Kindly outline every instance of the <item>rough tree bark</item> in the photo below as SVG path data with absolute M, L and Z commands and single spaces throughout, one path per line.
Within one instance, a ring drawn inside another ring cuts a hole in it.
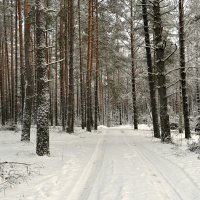
M 165 73 L 166 72 L 165 67 L 165 60 L 164 56 L 165 48 L 165 42 L 163 39 L 163 26 L 161 18 L 160 5 L 160 0 L 154 0 L 153 3 L 154 26 L 154 30 L 155 40 L 154 39 L 155 45 L 155 59 L 158 77 L 158 90 L 159 94 L 160 112 L 161 132 L 161 139 L 163 142 L 171 140 L 170 128 L 168 111 L 167 106 L 168 105 L 167 100 L 166 82 L 166 78 Z
M 13 0 L 11 0 L 11 31 L 10 35 L 11 47 L 11 122 L 13 126 L 14 122 L 14 97 L 15 99 L 14 92 L 15 85 L 14 78 L 14 33 L 13 29 L 14 31 L 13 14 Z
M 98 0 L 96 0 L 96 7 L 95 5 L 96 9 L 96 25 L 95 23 L 96 27 L 96 63 L 95 80 L 95 107 L 94 111 L 95 109 L 94 124 L 94 130 L 97 130 L 98 122 L 98 109 L 99 105 L 98 101 L 99 101 L 98 95 L 99 75 L 99 16 L 98 18 L 99 11 L 99 7 L 98 9 L 99 5 Z
M 5 79 L 6 93 L 5 97 L 6 95 L 6 121 L 9 122 L 7 121 L 11 120 L 11 106 L 12 108 L 11 101 L 11 78 L 10 67 L 9 50 L 8 34 L 7 27 L 8 29 L 7 20 L 7 14 L 6 12 L 8 6 L 10 6 L 6 3 L 9 3 L 4 1 L 6 0 L 3 0 L 3 5 L 4 11 L 3 15 L 4 33 L 4 37 L 5 55 Z
M 131 76 L 132 84 L 132 93 L 133 109 L 133 115 L 134 129 L 138 129 L 138 116 L 137 109 L 136 94 L 136 90 L 135 73 L 135 52 L 134 41 L 135 43 L 134 38 L 134 32 L 133 15 L 133 2 L 134 1 L 130 0 L 130 10 L 131 16 L 130 23 L 131 31 L 130 35 L 131 41 L 131 62 L 132 78 Z
M 55 115 L 54 120 L 55 118 L 54 125 L 57 126 L 58 126 L 58 101 L 57 103 L 58 99 L 58 65 L 56 61 L 55 68 L 55 80 L 54 91 L 55 89 L 54 98 L 54 113 Z M 55 50 L 55 56 L 57 62 L 58 59 L 58 37 L 57 39 L 58 32 L 58 28 L 57 19 L 56 22 L 56 31 L 55 35 L 56 39 Z
M 32 52 L 31 33 L 31 7 L 30 0 L 25 0 L 24 3 L 24 8 L 25 24 L 24 28 L 25 48 L 25 66 L 24 70 L 25 74 L 25 95 L 24 110 L 23 115 L 22 130 L 21 141 L 25 141 L 29 142 L 30 140 L 31 116 L 32 118 L 32 106 L 33 102 L 34 84 L 33 71 L 32 62 Z
M 73 61 L 74 51 L 74 2 L 71 0 L 69 2 L 69 16 L 68 14 L 69 20 L 69 57 L 69 88 L 68 105 L 68 110 L 67 127 L 67 132 L 69 133 L 73 133 L 74 131 L 74 65 Z
M 47 12 L 46 25 L 46 32 L 45 36 L 46 48 L 46 61 L 48 65 L 48 79 L 51 80 L 52 70 L 52 68 L 50 64 L 51 62 L 51 48 L 49 36 L 49 31 L 51 27 L 51 19 L 48 18 L 49 14 Z M 49 81 L 49 86 L 50 104 L 49 117 L 50 125 L 53 126 L 53 108 L 52 104 L 53 100 L 52 95 L 52 81 Z M 51 0 L 45 0 L 45 4 L 47 8 L 47 9 L 51 9 L 52 4 Z
M 14 105 L 15 103 L 14 108 L 14 121 L 16 126 L 18 119 L 18 7 L 17 2 L 16 0 L 15 7 L 15 31 L 16 29 L 15 34 L 15 100 Z
M 79 60 L 80 64 L 79 62 L 80 68 L 80 99 L 81 99 L 80 103 L 81 119 L 81 126 L 83 130 L 85 127 L 85 117 L 84 100 L 83 83 L 83 68 L 82 51 L 82 46 L 81 29 L 81 15 L 80 0 L 78 0 L 78 16 L 79 32 Z
M 199 78 L 198 73 L 199 75 L 199 71 L 197 68 L 196 73 L 197 77 L 196 78 L 196 95 L 197 109 L 198 114 L 200 114 L 200 92 L 199 83 L 199 79 L 198 81 Z
M 142 9 L 144 28 L 145 37 L 146 53 L 147 63 L 148 71 L 148 75 L 150 94 L 151 108 L 153 124 L 154 132 L 154 137 L 159 138 L 160 138 L 160 131 L 158 118 L 158 114 L 156 96 L 156 86 L 153 73 L 154 73 L 152 61 L 151 48 L 149 30 L 149 26 L 147 12 L 147 2 L 146 0 L 142 0 Z
M 92 53 L 92 32 L 93 26 L 92 13 L 93 7 L 92 9 L 93 4 L 93 0 L 88 0 L 88 42 L 87 59 L 87 72 L 86 76 L 87 94 L 87 120 L 86 125 L 87 131 L 91 132 L 92 122 L 92 116 L 91 99 L 92 101 L 91 94 L 91 76 L 92 60 L 91 61 L 92 55 L 91 57 Z
M 64 109 L 65 115 L 65 120 L 69 120 L 67 119 L 68 111 L 68 106 L 69 84 L 69 51 L 69 40 L 70 30 L 69 25 L 70 21 L 69 23 L 70 17 L 69 12 L 69 5 L 71 0 L 65 0 L 64 3 L 64 35 L 63 40 L 64 38 L 64 59 L 65 57 L 64 63 L 64 67 L 63 71 L 64 75 L 64 91 L 65 97 L 64 95 L 65 101 Z
M 179 37 L 180 55 L 180 68 L 181 84 L 182 96 L 183 102 L 182 100 L 183 108 L 184 123 L 185 131 L 185 138 L 189 139 L 191 136 L 190 130 L 189 115 L 189 111 L 187 94 L 186 83 L 186 78 L 185 59 L 185 43 L 184 24 L 184 0 L 179 0 Z
M 199 80 L 199 71 L 198 64 L 198 60 L 199 54 L 198 56 L 199 52 L 199 42 L 200 41 L 196 40 L 195 49 L 195 60 L 196 76 L 196 82 L 195 80 L 196 88 L 196 96 L 197 112 L 198 116 L 200 113 L 200 95 Z M 197 30 L 195 33 L 195 37 L 198 38 L 198 34 L 199 34 Z
M 65 92 L 64 88 L 65 84 L 64 73 L 64 68 L 66 61 L 65 59 L 65 62 L 60 62 L 60 72 L 59 70 L 60 78 L 60 110 L 61 118 L 62 130 L 65 131 L 66 122 L 66 118 L 65 99 Z M 60 21 L 59 38 L 60 57 L 60 59 L 63 59 L 65 54 L 64 53 L 64 32 L 63 28 L 64 23 L 63 16 L 63 10 L 61 10 L 62 12 L 61 11 Z M 63 4 L 63 0 L 61 0 L 60 3 L 60 8 L 62 8 Z
M 20 83 L 21 91 L 20 89 L 21 101 L 21 116 L 23 116 L 24 105 L 25 89 L 24 71 L 24 47 L 23 32 L 23 28 L 22 11 L 22 0 L 17 0 L 18 2 L 18 9 L 19 25 L 19 34 L 20 50 Z
M 50 154 L 49 153 L 49 127 L 48 123 L 49 117 L 49 97 L 48 76 L 48 65 L 46 64 L 45 53 L 46 46 L 45 45 L 45 21 L 46 23 L 45 16 L 45 5 L 44 0 L 37 0 L 35 1 L 36 11 L 36 55 L 37 77 L 37 138 L 36 151 L 37 155 L 41 156 Z
M 5 124 L 5 103 L 4 88 L 4 62 L 3 64 L 4 60 L 3 45 L 3 41 L 0 41 L 1 42 L 0 45 L 0 84 L 1 100 L 1 123 L 3 127 Z

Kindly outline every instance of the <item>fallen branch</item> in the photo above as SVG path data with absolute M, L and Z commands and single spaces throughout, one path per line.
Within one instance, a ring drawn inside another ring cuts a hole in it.
M 9 162 L 5 161 L 5 162 L 0 163 L 0 165 L 9 164 L 13 164 L 26 165 L 30 166 L 31 164 L 24 163 L 18 162 Z

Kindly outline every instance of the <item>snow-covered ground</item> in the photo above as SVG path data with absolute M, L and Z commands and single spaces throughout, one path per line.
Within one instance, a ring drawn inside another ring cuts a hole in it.
M 20 142 L 20 132 L 16 133 L 9 131 L 4 131 L 0 132 L 0 163 L 6 162 L 14 162 L 13 167 L 16 171 L 13 170 L 4 165 L 4 175 L 0 174 L 0 188 L 6 181 L 6 174 L 13 173 L 19 174 L 20 170 L 25 170 L 21 179 L 10 187 L 0 191 L 0 199 L 3 200 L 145 200 L 200 200 L 200 161 L 197 154 L 188 151 L 186 147 L 187 143 L 180 134 L 173 133 L 174 140 L 178 145 L 166 144 L 161 144 L 160 141 L 152 137 L 152 133 L 147 126 L 141 125 L 138 131 L 134 131 L 131 126 L 124 126 L 109 128 L 101 126 L 99 132 L 87 133 L 77 129 L 75 135 L 69 135 L 60 131 L 58 128 L 51 130 L 50 146 L 51 156 L 39 157 L 35 154 L 35 130 L 32 131 L 30 144 Z M 31 164 L 27 166 L 22 165 L 22 163 Z M 198 139 L 195 135 L 194 140 Z

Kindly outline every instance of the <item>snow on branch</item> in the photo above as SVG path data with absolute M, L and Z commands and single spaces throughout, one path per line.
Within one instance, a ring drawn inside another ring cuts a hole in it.
M 165 87 L 167 88 L 167 89 L 175 85 L 181 81 L 179 80 L 177 80 L 177 81 Z
M 6 162 L 1 162 L 0 165 L 10 164 L 14 164 L 23 165 L 30 166 L 31 164 L 24 163 L 18 162 L 10 162 L 4 161 Z
M 180 67 L 176 68 L 175 68 L 167 72 L 165 75 L 166 76 L 173 72 L 174 71 L 180 70 L 182 68 Z M 185 68 L 187 72 L 188 68 L 189 69 L 195 68 L 194 69 L 200 68 L 200 67 L 189 67 Z
M 178 93 L 177 92 L 176 90 L 175 92 L 167 95 L 166 98 L 170 98 L 169 97 L 174 95 Z
M 60 59 L 60 60 L 50 63 L 46 64 L 46 66 L 52 65 L 60 62 L 64 61 L 64 59 Z
M 174 43 L 175 47 L 175 48 L 173 52 L 167 56 L 164 60 L 164 62 L 170 58 L 176 51 L 177 49 L 177 45 L 175 44 Z M 173 45 L 173 44 L 172 43 L 172 45 Z

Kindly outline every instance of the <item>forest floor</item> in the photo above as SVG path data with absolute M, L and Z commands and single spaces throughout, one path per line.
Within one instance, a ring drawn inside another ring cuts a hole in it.
M 148 130 L 149 128 L 143 125 L 136 131 L 130 126 L 107 128 L 101 126 L 99 132 L 87 133 L 77 129 L 75 135 L 69 135 L 61 131 L 57 128 L 51 129 L 50 147 L 51 157 L 38 157 L 35 153 L 35 130 L 32 131 L 30 143 L 24 143 L 20 142 L 20 132 L 0 131 L 0 199 L 3 200 L 200 200 L 200 161 L 197 154 L 187 150 L 187 141 L 183 139 L 183 135 L 173 133 L 173 138 L 176 144 L 163 144 L 158 140 L 152 137 L 152 131 Z M 198 139 L 195 135 L 189 142 Z M 31 165 L 24 165 L 25 163 Z

